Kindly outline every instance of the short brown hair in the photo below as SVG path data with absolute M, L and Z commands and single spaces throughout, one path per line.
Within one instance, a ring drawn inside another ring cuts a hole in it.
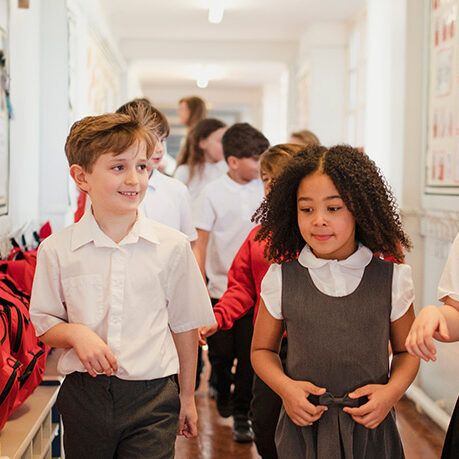
M 169 123 L 165 115 L 160 110 L 153 106 L 149 99 L 145 98 L 136 98 L 124 104 L 116 110 L 116 113 L 120 113 L 125 114 L 134 119 L 138 117 L 142 119 L 148 125 L 151 130 L 155 132 L 161 137 L 169 137 L 170 129 Z
M 275 178 L 280 174 L 292 158 L 305 149 L 304 145 L 294 144 L 279 144 L 271 147 L 262 154 L 260 158 L 260 166 L 261 170 Z
M 137 142 L 143 142 L 146 148 L 147 157 L 149 158 L 154 150 L 156 141 L 153 135 L 141 120 L 134 119 L 127 115 L 115 113 L 102 114 L 104 115 L 86 117 L 74 123 L 71 128 L 65 144 L 65 151 L 70 166 L 74 164 L 80 165 L 84 169 L 90 172 L 94 164 L 102 154 L 111 153 L 115 156 L 120 154 Z
M 248 123 L 236 123 L 227 130 L 223 136 L 222 142 L 225 160 L 227 160 L 231 156 L 238 158 L 244 158 L 259 157 L 269 146 L 269 141 L 261 132 Z

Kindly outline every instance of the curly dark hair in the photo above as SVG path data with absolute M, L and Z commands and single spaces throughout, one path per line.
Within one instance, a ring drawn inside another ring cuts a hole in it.
M 328 148 L 316 145 L 307 147 L 293 158 L 280 176 L 276 180 L 270 192 L 254 215 L 252 220 L 262 224 L 255 240 L 266 240 L 265 257 L 271 261 L 280 263 L 296 259 L 299 253 L 306 244 L 299 230 L 297 219 L 297 191 L 302 179 L 318 171 L 330 177 L 347 207 L 356 220 L 356 239 L 374 252 L 380 252 L 386 255 L 391 255 L 399 261 L 403 260 L 403 248 L 411 249 L 411 243 L 403 229 L 396 201 L 389 186 L 376 164 L 366 155 L 347 145 L 339 145 Z

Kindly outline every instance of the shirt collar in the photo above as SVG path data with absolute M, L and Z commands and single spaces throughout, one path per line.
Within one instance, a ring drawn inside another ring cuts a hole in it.
M 93 215 L 91 207 L 86 211 L 81 220 L 74 225 L 71 243 L 71 250 L 73 251 L 93 241 L 96 247 L 110 247 L 115 248 L 126 244 L 135 243 L 141 238 L 155 244 L 159 244 L 159 239 L 150 220 L 146 218 L 139 209 L 137 219 L 129 233 L 125 237 L 118 245 L 101 230 Z
M 317 269 L 331 263 L 336 263 L 343 267 L 351 269 L 361 269 L 366 267 L 370 262 L 372 260 L 373 254 L 370 249 L 360 243 L 359 242 L 358 248 L 354 253 L 344 260 L 334 260 L 322 259 L 315 256 L 308 245 L 305 246 L 300 253 L 298 259 L 299 263 L 303 266 L 310 269 Z

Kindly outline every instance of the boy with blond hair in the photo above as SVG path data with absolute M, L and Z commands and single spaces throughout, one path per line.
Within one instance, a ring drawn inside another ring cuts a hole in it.
M 46 344 L 65 349 L 58 366 L 66 376 L 58 396 L 58 406 L 64 422 L 64 449 L 67 458 L 95 457 L 100 458 L 125 457 L 173 458 L 176 432 L 188 438 L 197 435 L 197 417 L 194 399 L 194 384 L 196 368 L 197 327 L 215 322 L 206 290 L 186 237 L 181 233 L 144 217 L 137 209 L 148 187 L 147 161 L 155 147 L 155 140 L 147 125 L 122 113 L 85 117 L 72 126 L 65 147 L 72 178 L 80 189 L 88 193 L 92 204 L 80 221 L 49 237 L 40 247 L 31 301 L 31 316 L 38 334 Z M 178 372 L 180 394 L 175 378 Z

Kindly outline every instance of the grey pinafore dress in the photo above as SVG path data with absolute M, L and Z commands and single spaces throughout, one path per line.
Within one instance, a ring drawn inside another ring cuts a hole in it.
M 353 293 L 343 297 L 333 297 L 320 292 L 314 284 L 307 269 L 299 264 L 296 260 L 282 265 L 282 311 L 289 341 L 286 365 L 286 374 L 296 380 L 307 380 L 320 387 L 325 387 L 333 397 L 342 397 L 365 384 L 385 384 L 388 380 L 389 366 L 388 345 L 389 339 L 393 264 L 374 257 L 365 270 L 359 286 Z M 376 429 L 370 430 L 354 422 L 352 418 L 342 410 L 342 406 L 332 404 L 317 422 L 307 427 L 295 426 L 282 407 L 276 432 L 276 445 L 280 459 L 332 459 L 337 458 L 354 459 L 396 459 L 405 457 L 395 422 L 395 416 L 393 410 Z

